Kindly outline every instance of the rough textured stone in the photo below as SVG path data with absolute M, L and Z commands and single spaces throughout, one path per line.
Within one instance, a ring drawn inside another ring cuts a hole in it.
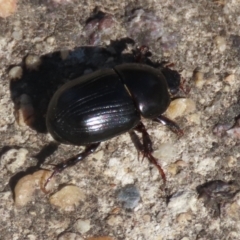
M 156 240 L 179 239 L 240 239 L 240 228 L 238 212 L 239 194 L 221 208 L 221 218 L 213 218 L 210 211 L 202 201 L 197 199 L 196 187 L 208 181 L 219 179 L 226 182 L 233 180 L 239 183 L 239 126 L 234 126 L 234 118 L 240 114 L 239 95 L 240 83 L 239 79 L 240 41 L 239 27 L 240 19 L 240 8 L 239 1 L 184 0 L 180 1 L 164 0 L 150 1 L 138 0 L 114 1 L 110 0 L 88 1 L 60 0 L 28 1 L 17 1 L 17 12 L 14 4 L 3 17 L 1 10 L 8 4 L 15 1 L 1 1 L 0 8 L 1 23 L 0 46 L 0 131 L 1 135 L 0 158 L 0 217 L 1 239 L 57 239 L 62 233 L 71 232 L 73 237 L 79 236 L 83 238 L 106 236 L 116 239 Z M 185 134 L 180 139 L 166 127 L 147 119 L 142 119 L 153 143 L 152 147 L 155 152 L 163 144 L 173 144 L 159 155 L 158 163 L 161 164 L 166 174 L 165 187 L 158 171 L 146 158 L 142 161 L 142 154 L 138 155 L 127 133 L 102 143 L 94 156 L 90 156 L 79 164 L 65 170 L 54 177 L 54 190 L 73 184 L 84 192 L 85 198 L 72 212 L 62 211 L 48 202 L 52 192 L 46 195 L 36 186 L 30 201 L 26 206 L 16 209 L 11 192 L 22 174 L 31 174 L 36 165 L 46 168 L 53 169 L 48 164 L 57 164 L 79 153 L 83 148 L 77 146 L 59 145 L 57 151 L 50 153 L 45 150 L 53 139 L 46 132 L 45 120 L 48 103 L 53 93 L 64 83 L 76 77 L 103 68 L 109 68 L 124 62 L 141 61 L 148 64 L 149 60 L 136 54 L 138 48 L 145 43 L 153 55 L 149 58 L 156 67 L 163 61 L 171 68 L 180 72 L 182 78 L 181 89 L 176 97 L 191 99 L 196 104 L 196 110 L 191 113 L 182 113 L 175 119 Z M 129 183 L 137 185 L 142 201 L 132 210 L 122 208 L 116 197 L 116 191 Z M 78 219 L 90 220 L 91 229 L 83 235 L 75 230 L 74 225 Z M 6 161 L 5 155 L 13 149 L 17 151 L 22 148 L 28 151 L 25 160 L 18 163 L 14 154 Z M 31 68 L 26 62 L 27 56 L 35 56 L 43 61 L 35 68 Z M 16 124 L 15 114 L 22 108 L 22 125 Z M 187 164 L 179 170 L 176 164 L 179 159 Z M 222 128 L 215 135 L 212 130 L 220 123 Z M 43 74 L 39 74 L 39 70 L 44 69 L 48 70 Z M 90 46 L 91 40 L 96 46 Z M 13 73 L 11 69 L 17 66 Z M 193 218 L 188 218 L 189 212 Z

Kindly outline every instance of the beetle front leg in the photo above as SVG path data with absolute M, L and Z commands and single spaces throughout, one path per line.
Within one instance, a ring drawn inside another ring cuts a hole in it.
M 95 143 L 87 145 L 84 151 L 79 154 L 68 159 L 56 165 L 55 166 L 53 172 L 49 178 L 47 180 L 44 185 L 44 189 L 46 189 L 46 187 L 49 182 L 56 174 L 61 172 L 68 167 L 72 166 L 76 164 L 86 158 L 86 157 L 94 152 L 100 144 L 100 142 L 96 143 Z
M 130 136 L 133 143 L 138 152 L 140 152 L 142 153 L 144 157 L 148 158 L 149 161 L 157 167 L 165 184 L 166 182 L 166 177 L 164 172 L 158 161 L 152 154 L 153 151 L 152 146 L 152 142 L 148 133 L 144 125 L 140 122 L 133 130 L 129 131 Z M 139 138 L 135 132 L 133 131 L 137 131 L 141 133 L 142 134 L 143 144 L 141 142 Z
M 173 132 L 179 136 L 180 137 L 184 134 L 183 130 L 179 127 L 177 123 L 176 123 L 170 119 L 162 115 L 161 115 L 157 117 L 152 120 L 155 121 L 164 125 L 168 126 L 172 132 Z

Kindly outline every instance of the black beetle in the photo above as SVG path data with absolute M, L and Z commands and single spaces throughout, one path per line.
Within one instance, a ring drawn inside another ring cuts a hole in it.
M 60 143 L 86 146 L 85 150 L 79 154 L 55 166 L 53 173 L 46 183 L 58 172 L 60 172 L 67 167 L 74 165 L 90 154 L 94 152 L 101 142 L 126 132 L 129 132 L 132 140 L 137 150 L 143 154 L 151 162 L 157 166 L 165 183 L 165 175 L 161 167 L 152 155 L 152 143 L 148 134 L 141 120 L 142 117 L 166 124 L 176 133 L 183 134 L 177 124 L 161 115 L 165 112 L 170 103 L 170 96 L 166 79 L 160 71 L 152 67 L 146 65 L 130 63 L 132 64 L 126 64 L 118 65 L 112 69 L 99 70 L 71 81 L 62 86 L 54 95 L 49 104 L 46 118 L 46 122 L 49 133 Z M 138 131 L 142 134 L 143 142 L 141 142 L 138 136 L 134 131 Z M 172 76 L 176 78 L 176 72 L 169 70 L 167 77 L 171 77 L 171 72 L 174 73 Z M 177 78 L 175 82 L 179 82 Z

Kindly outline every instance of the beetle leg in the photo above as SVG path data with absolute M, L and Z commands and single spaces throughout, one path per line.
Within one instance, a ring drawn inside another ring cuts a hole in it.
M 161 115 L 157 117 L 152 120 L 167 126 L 169 127 L 171 131 L 178 135 L 180 137 L 184 134 L 183 130 L 177 125 L 178 124 L 168 118 L 162 115 Z
M 55 166 L 51 175 L 47 180 L 44 185 L 44 189 L 45 189 L 50 180 L 58 173 L 62 172 L 65 168 L 72 166 L 76 164 L 87 157 L 89 155 L 95 151 L 100 144 L 100 142 L 96 143 L 95 143 L 87 145 L 84 151 L 79 154 L 68 159 L 67 160 L 56 165 Z
M 149 153 L 153 152 L 152 146 L 152 142 L 150 138 L 149 134 L 148 134 L 146 129 L 142 122 L 140 122 L 135 128 L 135 130 L 141 133 L 142 135 L 143 140 L 144 152 L 151 152 Z
M 137 150 L 138 154 L 138 161 L 139 159 L 139 153 L 142 153 L 143 155 L 142 162 L 145 156 L 144 153 L 144 149 L 143 145 L 140 140 L 137 134 L 132 130 L 129 131 L 130 137 L 134 145 Z
M 140 122 L 134 129 L 129 132 L 132 140 L 135 146 L 138 151 L 142 152 L 144 157 L 148 158 L 149 161 L 157 167 L 165 184 L 166 180 L 166 177 L 164 172 L 158 161 L 152 154 L 153 151 L 152 146 L 152 142 L 148 133 L 144 125 Z M 143 145 L 140 141 L 135 132 L 133 135 L 133 132 L 134 130 L 140 132 L 142 135 L 143 141 Z
M 145 63 L 147 59 L 151 56 L 152 56 L 152 54 L 149 50 L 149 47 L 145 45 L 141 45 L 143 46 L 138 47 L 134 50 L 133 51 L 135 59 L 136 62 L 139 63 Z

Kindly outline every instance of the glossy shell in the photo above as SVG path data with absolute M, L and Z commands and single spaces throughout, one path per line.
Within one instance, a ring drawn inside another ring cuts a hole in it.
M 170 102 L 170 98 L 165 78 L 160 72 L 151 67 L 139 64 L 124 64 L 117 66 L 113 69 L 100 70 L 93 73 L 76 79 L 62 86 L 54 95 L 49 104 L 46 120 L 48 130 L 53 137 L 58 141 L 62 143 L 77 145 L 85 145 L 96 142 L 100 142 L 112 138 L 133 128 L 139 123 L 141 116 L 148 118 L 154 118 L 162 114 L 167 108 Z
M 49 104 L 46 121 L 48 130 L 53 137 L 58 141 L 62 143 L 78 145 L 85 145 L 91 143 L 103 141 L 125 132 L 134 127 L 140 120 L 140 116 L 136 109 L 136 108 L 132 99 L 124 87 L 118 76 L 114 70 L 109 69 L 107 70 L 101 70 L 74 80 L 62 86 L 54 95 Z

